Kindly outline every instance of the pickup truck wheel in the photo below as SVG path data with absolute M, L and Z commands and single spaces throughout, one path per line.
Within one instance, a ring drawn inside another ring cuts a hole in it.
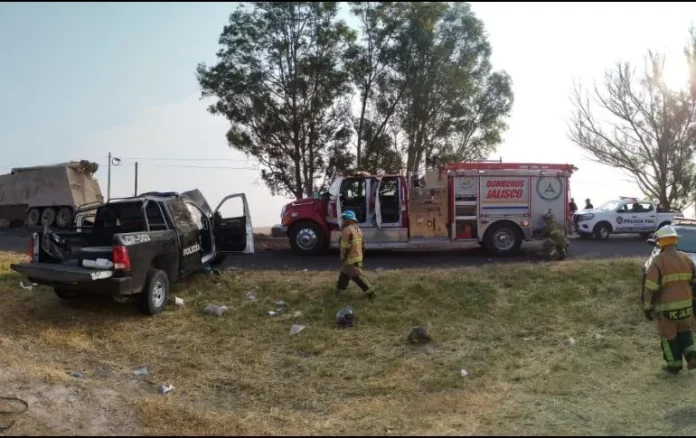
M 136 302 L 136 306 L 139 311 L 147 315 L 155 315 L 161 313 L 166 307 L 169 289 L 169 282 L 166 274 L 162 270 L 150 269 L 147 274 L 144 289 L 137 297 Z
M 210 263 L 211 266 L 217 266 L 221 264 L 225 261 L 226 257 L 226 254 L 218 254 L 220 253 L 216 254 L 212 261 Z
M 600 240 L 605 241 L 609 239 L 611 232 L 611 228 L 609 224 L 605 222 L 601 222 L 595 226 L 593 233 L 596 240 Z
M 501 255 L 509 255 L 518 253 L 521 247 L 523 237 L 516 225 L 510 222 L 499 222 L 492 225 L 486 233 L 484 240 L 485 248 L 490 252 Z
M 71 300 L 79 298 L 79 292 L 75 291 L 65 290 L 54 288 L 54 291 L 56 295 L 60 298 L 64 300 Z
M 54 224 L 56 217 L 56 213 L 55 209 L 51 208 L 45 208 L 42 213 L 41 216 L 41 226 L 44 227 L 50 227 Z
M 300 255 L 311 255 L 320 253 L 326 249 L 327 245 L 327 241 L 323 231 L 316 223 L 309 221 L 302 221 L 292 227 L 289 234 L 290 244 L 294 252 Z

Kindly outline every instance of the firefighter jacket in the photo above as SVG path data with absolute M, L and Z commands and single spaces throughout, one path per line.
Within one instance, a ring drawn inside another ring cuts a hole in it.
M 693 314 L 693 299 L 692 284 L 696 277 L 696 267 L 688 255 L 673 248 L 670 248 L 655 256 L 648 269 L 645 282 L 645 294 L 643 300 L 644 310 L 652 310 L 658 322 L 658 328 L 662 337 L 666 339 L 674 339 L 677 332 L 691 330 L 694 321 Z
M 344 265 L 353 265 L 363 262 L 364 244 L 362 231 L 354 223 L 343 228 L 339 242 L 341 259 Z

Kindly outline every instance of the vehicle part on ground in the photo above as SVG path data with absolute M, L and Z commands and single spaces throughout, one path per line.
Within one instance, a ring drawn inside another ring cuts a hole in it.
M 28 403 L 26 401 L 16 397 L 0 397 L 0 401 L 4 402 L 3 405 L 11 404 L 6 402 L 20 402 L 18 403 L 24 407 L 17 409 L 13 410 L 9 410 L 5 409 L 0 411 L 0 416 L 5 415 L 9 415 L 13 416 L 24 413 L 28 411 L 29 407 Z M 14 426 L 17 420 L 13 420 L 8 423 L 4 424 L 0 424 L 0 430 L 7 430 Z
M 139 311 L 147 315 L 155 315 L 162 312 L 166 306 L 169 290 L 169 282 L 167 276 L 164 271 L 154 269 L 150 269 L 147 274 L 144 290 L 137 296 L 136 305 Z
M 336 317 L 337 324 L 339 328 L 343 328 L 352 327 L 356 320 L 354 312 L 351 306 L 346 306 L 338 311 Z

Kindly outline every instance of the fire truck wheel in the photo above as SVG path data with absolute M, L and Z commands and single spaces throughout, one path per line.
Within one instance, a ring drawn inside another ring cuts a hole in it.
M 56 224 L 58 228 L 65 229 L 69 228 L 71 224 L 72 213 L 72 209 L 69 207 L 61 207 L 58 211 L 56 218 Z
M 40 211 L 39 210 L 35 208 L 31 208 L 28 212 L 26 218 L 26 222 L 28 226 L 30 226 L 34 227 L 38 225 L 40 221 L 41 217 Z
M 520 251 L 522 240 L 522 235 L 517 225 L 511 222 L 497 222 L 491 226 L 486 233 L 484 241 L 485 248 L 492 253 L 502 255 L 514 254 Z
M 326 238 L 321 228 L 315 223 L 311 221 L 302 221 L 293 226 L 289 234 L 291 247 L 294 252 L 301 255 L 308 255 L 320 253 L 326 249 Z
M 594 231 L 594 236 L 596 240 L 600 240 L 605 241 L 609 239 L 611 232 L 611 225 L 606 222 L 601 222 L 595 226 Z
M 56 217 L 56 213 L 55 209 L 51 208 L 45 208 L 42 213 L 41 216 L 41 223 L 42 227 L 51 226 L 54 224 Z

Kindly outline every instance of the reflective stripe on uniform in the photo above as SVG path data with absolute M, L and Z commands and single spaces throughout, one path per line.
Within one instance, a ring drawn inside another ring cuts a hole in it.
M 682 301 L 671 302 L 663 303 L 659 303 L 655 305 L 654 309 L 657 311 L 666 311 L 681 310 L 692 306 L 692 300 L 684 300 Z
M 654 291 L 656 291 L 660 288 L 659 284 L 648 279 L 646 279 L 645 284 L 646 289 Z
M 672 274 L 666 275 L 662 277 L 662 283 L 663 285 L 670 282 L 679 281 L 691 281 L 692 279 L 692 274 L 690 273 L 679 273 L 675 274 Z
M 351 247 L 351 244 L 341 241 L 340 246 L 341 249 L 347 249 Z
M 362 255 L 354 257 L 345 260 L 345 264 L 352 265 L 352 264 L 361 262 L 363 259 Z

